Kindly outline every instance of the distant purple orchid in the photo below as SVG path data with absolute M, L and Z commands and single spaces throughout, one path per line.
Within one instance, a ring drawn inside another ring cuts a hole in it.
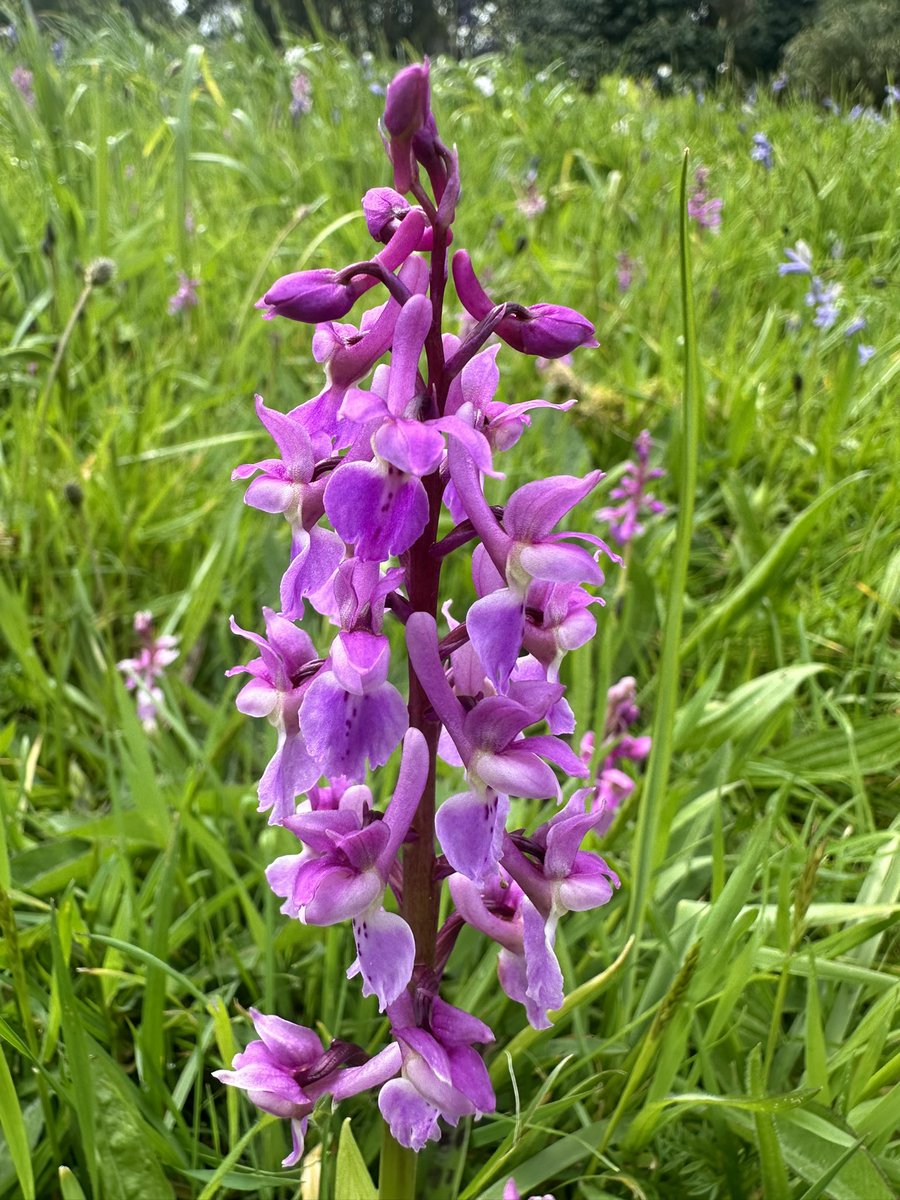
M 140 641 L 140 651 L 136 657 L 122 660 L 117 663 L 117 669 L 124 675 L 126 689 L 135 692 L 138 718 L 147 732 L 154 732 L 158 727 L 157 715 L 163 696 L 158 684 L 166 669 L 178 656 L 178 638 L 171 635 L 157 636 L 154 631 L 154 624 L 151 612 L 142 611 L 135 614 L 133 628 Z
M 274 726 L 276 747 L 259 783 L 259 810 L 298 839 L 298 849 L 274 859 L 265 874 L 286 918 L 310 925 L 351 924 L 357 955 L 346 971 L 389 1017 L 390 1042 L 372 1058 L 337 1041 L 325 1051 L 307 1028 L 252 1012 L 260 1038 L 217 1078 L 246 1092 L 259 1107 L 291 1121 L 293 1148 L 285 1164 L 298 1163 L 311 1106 L 326 1093 L 336 1101 L 377 1084 L 379 1108 L 397 1142 L 416 1151 L 441 1136 L 441 1125 L 493 1112 L 496 1102 L 481 1049 L 495 1040 L 487 1024 L 441 999 L 442 976 L 465 922 L 496 942 L 500 985 L 538 1029 L 563 1002 L 563 978 L 554 948 L 558 923 L 567 912 L 599 907 L 612 899 L 619 880 L 602 858 L 582 845 L 605 820 L 599 782 L 572 793 L 572 780 L 589 778 L 590 764 L 570 743 L 576 724 L 561 677 L 563 660 L 594 636 L 604 575 L 600 560 L 622 561 L 595 532 L 580 530 L 576 514 L 603 478 L 600 470 L 524 481 L 503 499 L 496 459 L 526 434 L 534 409 L 566 412 L 572 403 L 499 399 L 501 343 L 535 359 L 568 361 L 574 350 L 597 345 L 593 323 L 579 311 L 555 303 L 492 299 L 464 248 L 452 255 L 452 281 L 471 322 L 460 336 L 441 329 L 460 179 L 457 154 L 442 142 L 431 108 L 428 62 L 403 68 L 388 86 L 382 127 L 394 185 L 367 190 L 362 205 L 372 255 L 341 269 L 315 265 L 275 280 L 256 304 L 265 317 L 315 325 L 311 350 L 326 374 L 321 392 L 284 413 L 255 398 L 256 414 L 275 449 L 234 469 L 248 506 L 287 519 L 291 546 L 280 585 L 280 611 L 264 607 L 265 636 L 231 626 L 254 645 L 256 657 L 227 673 L 249 676 L 235 699 L 239 709 Z M 474 544 L 470 560 L 473 590 L 457 622 L 440 590 L 442 561 Z M 531 834 L 506 829 L 513 798 L 545 802 Z M 321 653 L 301 626 L 310 607 L 332 627 Z M 358 300 L 379 287 L 381 303 L 346 321 Z M 379 774 L 400 752 L 396 781 L 388 790 Z M 658 504 L 642 491 L 650 471 L 640 443 L 641 504 Z M 441 923 L 440 890 L 445 879 L 454 905 Z
M 18 64 L 11 73 L 10 79 L 13 85 L 19 93 L 27 106 L 34 107 L 35 103 L 35 97 L 33 85 L 34 80 L 33 72 Z
M 182 271 L 178 271 L 178 287 L 168 301 L 168 311 L 170 315 L 177 315 L 197 305 L 199 301 L 196 290 L 201 280 L 192 278 Z
M 637 265 L 627 252 L 622 251 L 617 253 L 616 257 L 617 269 L 616 275 L 618 288 L 620 292 L 627 292 L 630 288 L 634 279 L 635 270 Z
M 291 94 L 290 115 L 296 121 L 302 116 L 308 114 L 312 108 L 311 84 L 307 75 L 301 72 L 295 75 L 291 81 Z
M 724 201 L 720 198 L 710 197 L 707 190 L 707 185 L 709 174 L 709 169 L 703 166 L 696 168 L 694 190 L 688 198 L 687 209 L 689 217 L 696 222 L 701 229 L 717 230 L 721 224 L 721 212 Z
M 644 429 L 639 435 L 634 444 L 635 461 L 627 461 L 621 483 L 610 492 L 611 499 L 622 501 L 617 505 L 600 509 L 595 515 L 597 519 L 608 523 L 612 537 L 621 545 L 626 545 L 645 531 L 640 519 L 642 514 L 658 515 L 665 512 L 665 505 L 646 489 L 651 480 L 661 478 L 666 473 L 660 468 L 649 468 L 651 437 L 649 430 Z
M 527 184 L 523 193 L 517 198 L 516 205 L 519 212 L 527 219 L 532 220 L 543 213 L 546 209 L 547 205 L 546 197 L 539 191 L 536 181 L 532 181 Z
M 595 830 L 602 835 L 611 825 L 622 805 L 634 790 L 635 780 L 621 768 L 625 765 L 642 763 L 650 754 L 651 740 L 649 736 L 631 736 L 630 729 L 640 718 L 640 712 L 635 701 L 637 686 L 634 677 L 626 676 L 609 688 L 607 695 L 607 708 L 603 731 L 602 756 L 595 779 L 595 807 L 602 813 Z M 590 764 L 595 754 L 595 735 L 589 731 L 582 739 L 580 750 L 585 763 Z

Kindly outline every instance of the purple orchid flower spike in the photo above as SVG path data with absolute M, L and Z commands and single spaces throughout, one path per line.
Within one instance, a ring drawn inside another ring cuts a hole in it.
M 627 545 L 646 530 L 639 518 L 644 513 L 656 515 L 666 512 L 666 506 L 647 490 L 649 482 L 665 475 L 663 468 L 649 468 L 651 437 L 649 430 L 644 429 L 634 443 L 635 461 L 627 461 L 621 483 L 610 492 L 611 499 L 622 501 L 619 505 L 601 508 L 595 515 L 597 519 L 609 523 L 610 532 L 619 545 Z
M 166 668 L 178 658 L 178 637 L 171 635 L 155 635 L 153 618 L 151 612 L 141 611 L 134 615 L 133 628 L 140 641 L 140 649 L 137 656 L 119 661 L 116 666 L 123 676 L 126 689 L 135 693 L 137 716 L 146 732 L 153 733 L 158 727 L 158 711 L 163 701 L 163 693 L 157 682 L 163 677 Z
M 625 763 L 640 763 L 648 757 L 651 749 L 651 738 L 647 736 L 633 737 L 628 730 L 640 719 L 640 711 L 636 703 L 637 685 L 635 678 L 627 675 L 608 689 L 602 756 L 596 779 L 596 797 L 593 808 L 601 815 L 594 831 L 600 836 L 608 830 L 622 805 L 635 789 L 635 781 L 620 768 Z M 584 762 L 589 765 L 594 757 L 594 734 L 589 732 L 581 740 L 580 753 Z
M 388 1010 L 394 1035 L 400 1048 L 402 1060 L 400 1078 L 391 1080 L 383 1086 L 379 1095 L 379 1108 L 396 1141 L 409 1148 L 419 1150 L 430 1140 L 439 1140 L 438 1117 L 454 1126 L 465 1116 L 478 1116 L 495 1111 L 496 1103 L 488 1074 L 481 1057 L 473 1048 L 473 1043 L 493 1042 L 494 1036 L 489 1027 L 477 1019 L 434 996 L 427 1005 L 427 1012 L 416 1021 L 413 999 L 405 993 Z
M 317 267 L 277 279 L 259 303 L 265 315 L 314 324 L 313 355 L 325 372 L 324 388 L 285 414 L 257 402 L 257 413 L 279 454 L 235 469 L 247 481 L 246 504 L 288 519 L 292 553 L 281 583 L 281 614 L 265 609 L 266 637 L 243 632 L 259 649 L 237 700 L 242 711 L 271 720 L 278 733 L 277 749 L 260 783 L 260 808 L 298 838 L 297 850 L 272 862 L 266 877 L 286 916 L 313 926 L 351 922 L 357 955 L 347 971 L 390 1017 L 393 1042 L 370 1062 L 340 1042 L 324 1051 L 308 1029 L 258 1017 L 261 1036 L 222 1078 L 293 1123 L 296 1163 L 312 1104 L 327 1092 L 337 1101 L 378 1081 L 380 1110 L 399 1144 L 417 1150 L 440 1136 L 442 1123 L 492 1112 L 496 1104 L 479 1046 L 494 1040 L 487 1025 L 440 999 L 442 978 L 465 923 L 497 941 L 499 983 L 538 1029 L 563 1002 L 563 977 L 553 946 L 561 914 L 606 903 L 618 882 L 601 858 L 580 848 L 586 833 L 601 828 L 622 759 L 638 760 L 641 740 L 629 734 L 634 693 L 612 694 L 603 748 L 577 754 L 565 739 L 577 726 L 561 677 L 561 661 L 596 632 L 602 555 L 621 561 L 596 534 L 557 529 L 602 479 L 602 472 L 527 481 L 502 505 L 490 505 L 483 490 L 499 456 L 520 441 L 538 407 L 570 408 L 538 399 L 506 404 L 499 391 L 502 345 L 486 346 L 492 335 L 543 363 L 596 343 L 592 322 L 573 309 L 553 304 L 492 303 L 463 250 L 452 261 L 457 295 L 473 321 L 460 336 L 443 330 L 453 227 L 461 192 L 458 154 L 442 142 L 431 104 L 429 63 L 402 69 L 387 90 L 382 136 L 393 170 L 393 187 L 372 187 L 361 201 L 374 256 L 334 270 Z M 505 829 L 512 797 L 561 803 L 567 778 L 587 778 L 596 758 L 604 758 L 601 775 L 532 833 Z M 471 544 L 475 599 L 461 622 L 452 621 L 441 583 L 462 573 L 442 570 L 443 561 Z M 367 772 L 386 764 L 403 740 L 397 786 L 381 812 Z M 331 627 L 323 657 L 293 621 L 306 615 L 308 603 Z M 346 324 L 344 318 L 364 293 L 381 286 L 380 302 Z M 455 787 L 437 789 L 437 758 L 465 775 Z M 382 1163 L 381 1190 L 390 1191 L 399 1159 Z M 436 617 L 443 608 L 451 632 L 439 643 Z M 456 907 L 446 915 L 440 889 L 446 879 Z M 439 534 L 444 504 L 455 524 Z M 407 664 L 391 659 L 405 648 Z
M 581 346 L 597 348 L 594 327 L 588 319 L 573 309 L 553 304 L 538 303 L 527 307 L 515 306 L 516 311 L 498 322 L 494 330 L 504 341 L 519 352 L 549 359 L 560 358 Z M 496 307 L 475 276 L 468 253 L 461 250 L 454 255 L 452 265 L 453 276 L 459 298 L 467 312 L 478 321 L 486 319 Z
M 622 735 L 640 718 L 640 711 L 636 703 L 637 681 L 633 676 L 625 676 L 607 690 L 607 708 L 605 720 L 605 733 L 607 737 Z
M 254 1041 L 235 1057 L 231 1069 L 213 1072 L 214 1077 L 227 1085 L 246 1091 L 252 1102 L 263 1111 L 291 1121 L 292 1150 L 282 1163 L 285 1168 L 295 1166 L 302 1158 L 309 1115 L 320 1097 L 331 1093 L 338 1100 L 383 1084 L 399 1072 L 402 1058 L 400 1048 L 393 1042 L 371 1060 L 358 1046 L 335 1040 L 325 1051 L 317 1034 L 307 1028 L 251 1008 L 250 1013 L 260 1040 Z
M 372 812 L 370 790 L 364 786 L 350 787 L 342 795 L 338 808 L 296 815 L 284 822 L 306 846 L 302 854 L 279 857 L 265 872 L 272 890 L 285 901 L 281 911 L 306 923 L 326 926 L 351 919 L 358 956 L 348 975 L 362 974 L 364 995 L 377 995 L 381 1011 L 403 991 L 412 976 L 415 948 L 412 932 L 402 917 L 384 910 L 383 901 L 394 859 L 408 832 L 428 776 L 428 750 L 423 735 L 413 728 L 406 735 L 397 786 L 383 817 Z
M 303 696 L 313 679 L 319 664 L 314 646 L 306 633 L 282 616 L 265 607 L 266 637 L 241 629 L 231 617 L 231 630 L 248 639 L 260 649 L 260 656 L 247 664 L 226 670 L 227 677 L 246 672 L 252 678 L 239 692 L 235 702 L 238 709 L 247 715 L 267 718 L 278 732 L 277 748 L 259 783 L 259 812 L 271 811 L 269 824 L 279 824 L 296 810 L 294 800 L 316 782 L 322 773 L 320 766 L 307 747 L 299 727 L 298 715 Z

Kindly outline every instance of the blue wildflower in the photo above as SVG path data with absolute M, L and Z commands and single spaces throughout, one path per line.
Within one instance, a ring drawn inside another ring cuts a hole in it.
M 838 316 L 838 302 L 841 290 L 839 284 L 825 285 L 820 277 L 816 276 L 812 278 L 811 286 L 805 297 L 806 305 L 816 309 L 813 319 L 813 325 L 824 330 L 830 329 L 836 323 Z
M 812 274 L 812 252 L 809 246 L 803 241 L 799 239 L 794 248 L 788 248 L 784 252 L 788 261 L 779 264 L 778 271 L 779 275 L 800 274 Z
M 752 137 L 753 144 L 750 153 L 751 159 L 762 164 L 766 170 L 770 170 L 774 163 L 773 152 L 773 148 L 766 135 L 762 132 L 758 132 Z

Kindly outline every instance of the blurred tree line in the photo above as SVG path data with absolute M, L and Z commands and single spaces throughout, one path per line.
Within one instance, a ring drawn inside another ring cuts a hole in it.
M 208 30 L 228 26 L 236 15 L 251 13 L 270 36 L 276 39 L 298 34 L 339 37 L 357 52 L 371 50 L 401 57 L 409 53 L 450 54 L 459 57 L 516 49 L 537 69 L 561 61 L 571 76 L 590 88 L 603 73 L 624 72 L 645 77 L 670 68 L 673 75 L 700 81 L 724 73 L 746 82 L 789 68 L 792 84 L 818 94 L 854 94 L 877 102 L 883 97 L 885 82 L 897 83 L 900 72 L 900 0 L 672 0 L 117 0 L 119 6 L 144 25 L 171 20 L 175 14 Z M 99 0 L 32 0 L 37 11 L 67 13 L 96 4 Z

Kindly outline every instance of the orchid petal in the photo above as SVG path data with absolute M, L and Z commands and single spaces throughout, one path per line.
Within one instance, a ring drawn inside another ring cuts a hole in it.
M 391 1132 L 392 1137 L 401 1145 L 418 1153 L 429 1140 L 440 1141 L 440 1133 L 437 1120 L 438 1113 L 435 1107 L 425 1100 L 411 1083 L 404 1079 L 392 1079 L 382 1087 L 378 1098 L 379 1109 Z
M 525 610 L 522 598 L 509 588 L 504 588 L 478 599 L 470 608 L 466 620 L 466 627 L 472 644 L 484 666 L 485 674 L 501 692 L 505 689 L 520 652 L 525 628 Z
M 373 768 L 385 764 L 408 727 L 408 713 L 401 694 L 388 682 L 364 695 L 351 694 L 342 688 L 332 673 L 323 671 L 313 682 L 305 693 L 300 710 L 300 727 L 311 752 L 326 775 L 342 775 L 357 782 L 364 778 L 366 758 Z
M 335 1103 L 386 1082 L 400 1071 L 402 1058 L 400 1048 L 396 1042 L 392 1042 L 364 1064 L 358 1067 L 347 1068 L 341 1071 L 331 1089 L 331 1093 Z
M 546 536 L 565 515 L 589 494 L 603 477 L 603 472 L 596 470 L 581 478 L 563 475 L 530 482 L 517 490 L 508 501 L 504 511 L 504 525 L 507 531 L 516 541 L 535 542 Z
M 415 957 L 415 940 L 408 924 L 399 915 L 379 909 L 370 909 L 352 921 L 358 957 L 347 972 L 349 978 L 361 972 L 363 983 L 363 996 L 375 995 L 378 999 L 379 1011 L 383 1012 L 405 989 L 412 975 Z
M 502 848 L 502 837 L 509 806 L 508 798 L 489 792 L 485 797 L 473 791 L 450 796 L 442 802 L 435 815 L 435 831 L 445 855 L 453 868 L 466 877 L 478 882 L 495 871 Z
M 257 416 L 276 444 L 288 476 L 293 481 L 310 482 L 315 464 L 309 433 L 296 418 L 267 407 L 259 394 L 254 397 Z
M 332 524 L 344 541 L 355 545 L 357 558 L 381 562 L 391 555 L 398 555 L 410 548 L 424 530 L 428 520 L 428 499 L 424 487 L 418 478 L 405 475 L 392 466 L 368 462 L 343 463 L 332 475 L 324 492 L 325 509 Z

